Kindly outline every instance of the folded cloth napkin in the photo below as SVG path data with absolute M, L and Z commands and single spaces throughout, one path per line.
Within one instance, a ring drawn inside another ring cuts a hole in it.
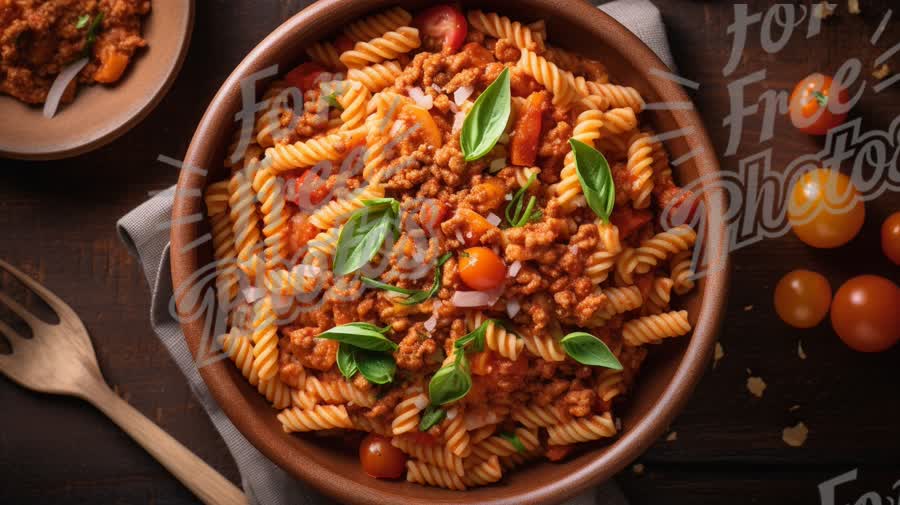
M 186 344 L 178 322 L 172 317 L 168 309 L 173 292 L 169 258 L 169 228 L 175 188 L 168 188 L 118 220 L 117 227 L 120 238 L 141 263 L 152 293 L 151 322 L 154 330 L 184 374 L 192 390 L 226 443 L 236 462 L 242 479 L 242 486 L 251 504 L 270 505 L 304 504 L 316 505 L 333 503 L 306 485 L 292 478 L 263 455 L 238 431 L 214 400 L 198 372 L 195 362 Z M 617 0 L 600 7 L 641 38 L 670 68 L 674 68 L 661 16 L 657 8 L 647 0 Z M 567 505 L 623 505 L 628 503 L 613 482 L 593 489 L 571 501 Z

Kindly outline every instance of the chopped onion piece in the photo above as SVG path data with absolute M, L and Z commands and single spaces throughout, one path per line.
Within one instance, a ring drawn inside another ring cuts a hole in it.
M 458 414 L 458 410 L 457 408 L 453 408 L 446 411 L 446 417 L 448 420 L 452 420 L 456 418 Z
M 490 173 L 495 173 L 501 170 L 506 167 L 507 163 L 506 158 L 499 158 L 494 160 L 490 164 L 489 169 Z
M 515 277 L 518 273 L 520 270 L 522 265 L 520 261 L 516 259 L 516 261 L 512 263 L 509 267 L 508 272 L 508 276 L 511 277 Z
M 504 198 L 505 198 L 506 201 L 511 201 L 513 199 L 513 195 L 509 193 L 507 193 Z
M 263 288 L 259 287 L 255 287 L 251 286 L 243 289 L 242 292 L 245 300 L 249 303 L 253 303 L 266 296 L 267 290 Z
M 508 144 L 510 139 L 510 135 L 508 133 L 504 133 L 499 137 L 498 142 L 498 144 L 504 145 Z
M 459 244 L 463 244 L 466 242 L 464 238 L 460 229 L 456 229 L 455 232 L 455 238 L 461 243 Z
M 428 406 L 429 402 L 428 398 L 424 395 L 420 395 L 414 398 L 414 406 L 419 410 L 424 410 Z
M 486 218 L 487 221 L 494 226 L 499 226 L 500 222 L 501 224 L 501 219 L 493 213 L 491 211 Z
M 56 113 L 60 102 L 65 91 L 70 83 L 86 65 L 90 60 L 85 57 L 67 65 L 57 76 L 51 86 L 46 99 L 43 111 L 43 115 L 47 118 L 52 118 Z
M 459 112 L 459 109 L 454 102 L 449 102 L 449 109 L 454 113 Z
M 436 92 L 441 93 L 443 92 L 443 88 L 435 83 L 434 82 L 431 86 Z
M 457 106 L 461 106 L 474 92 L 474 88 L 471 86 L 463 86 L 454 91 L 454 101 Z
M 432 315 L 429 319 L 424 322 L 424 327 L 426 331 L 431 332 L 435 330 L 437 322 L 437 318 L 436 315 Z
M 433 98 L 429 95 L 425 94 L 423 90 L 419 87 L 413 87 L 409 89 L 409 95 L 414 101 L 417 105 L 427 110 L 433 108 Z
M 478 291 L 456 291 L 451 299 L 451 303 L 457 307 L 482 307 L 490 305 L 491 295 L 490 293 Z
M 465 120 L 466 116 L 465 112 L 460 111 L 455 113 L 454 117 L 454 121 L 452 127 L 452 132 L 455 133 L 461 130 Z
M 486 415 L 485 415 L 480 412 L 466 412 L 464 420 L 467 431 L 472 431 L 481 427 L 499 422 L 496 412 L 492 411 L 488 411 Z
M 507 313 L 510 318 L 514 318 L 519 312 L 521 308 L 521 306 L 518 300 L 513 299 L 507 301 L 506 309 Z

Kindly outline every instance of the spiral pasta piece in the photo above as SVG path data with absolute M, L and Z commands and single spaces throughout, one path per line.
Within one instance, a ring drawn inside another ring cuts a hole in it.
M 454 454 L 444 446 L 438 445 L 424 445 L 411 438 L 400 435 L 393 437 L 391 442 L 393 446 L 398 448 L 407 454 L 421 461 L 450 471 L 459 476 L 463 476 L 465 472 L 462 458 Z
M 497 482 L 501 479 L 503 474 L 498 456 L 491 456 L 490 458 L 468 469 L 463 477 L 463 483 L 468 487 L 482 486 Z
M 646 133 L 637 133 L 629 141 L 627 166 L 628 178 L 631 184 L 625 188 L 631 198 L 633 205 L 636 209 L 643 209 L 649 207 L 654 184 L 653 161 L 654 148 L 652 138 Z
M 470 435 L 466 428 L 463 416 L 460 412 L 452 419 L 445 420 L 443 424 L 443 430 L 446 448 L 454 454 L 461 457 L 465 457 L 469 455 L 471 450 L 470 441 Z
M 460 476 L 446 469 L 420 461 L 410 459 L 406 463 L 407 470 L 406 479 L 409 482 L 456 490 L 463 490 L 467 489 Z
M 488 348 L 496 352 L 511 361 L 516 361 L 524 345 L 523 339 L 519 338 L 513 333 L 508 331 L 502 326 L 490 321 L 487 325 L 485 336 L 485 343 Z M 482 312 L 473 313 L 469 318 L 469 330 L 473 331 L 481 325 L 486 319 Z
M 283 182 L 269 167 L 258 169 L 252 183 L 260 204 L 259 210 L 263 218 L 264 252 L 267 270 L 285 266 L 287 255 L 287 222 L 288 218 L 284 196 Z
M 275 375 L 278 368 L 278 329 L 276 317 L 270 297 L 266 296 L 256 304 L 255 315 L 253 323 L 253 331 L 251 337 L 253 341 L 254 367 L 258 376 L 262 380 L 271 380 Z
M 674 281 L 667 277 L 656 277 L 653 281 L 648 297 L 647 303 L 643 306 L 644 310 L 644 315 L 651 315 L 663 312 L 668 306 L 671 300 L 671 292 L 674 285 Z
M 638 124 L 637 117 L 634 110 L 629 107 L 615 108 L 604 113 L 603 117 L 604 123 L 604 127 L 603 131 L 604 135 L 611 135 L 620 134 L 631 131 L 637 128 Z
M 254 361 L 252 345 L 246 336 L 230 334 L 223 334 L 220 339 L 224 351 L 234 363 L 251 385 L 256 386 L 259 392 L 277 409 L 282 409 L 291 404 L 291 395 L 290 388 L 277 377 L 267 380 L 260 380 L 253 365 Z
M 470 26 L 474 29 L 493 37 L 506 39 L 512 42 L 519 48 L 543 53 L 544 47 L 544 40 L 540 33 L 536 33 L 530 28 L 508 18 L 495 13 L 485 13 L 479 10 L 471 10 L 467 15 Z
M 380 418 L 370 418 L 363 415 L 351 415 L 351 421 L 353 425 L 353 429 L 377 434 L 386 437 L 391 437 L 392 435 L 390 425 Z
M 418 29 L 408 26 L 402 26 L 393 31 L 388 32 L 378 37 L 365 42 L 357 42 L 353 49 L 340 54 L 340 61 L 348 68 L 360 68 L 372 64 L 394 59 L 417 48 L 421 45 Z
M 692 269 L 692 255 L 691 251 L 682 251 L 674 256 L 671 261 L 671 277 L 673 281 L 673 288 L 676 294 L 683 295 L 687 293 L 693 289 L 695 285 L 695 281 L 693 279 L 694 273 Z
M 332 70 L 337 71 L 346 67 L 341 60 L 339 52 L 332 42 L 325 42 L 319 42 L 307 47 L 305 51 L 311 60 L 320 64 Z
M 575 157 L 571 151 L 565 157 L 564 166 L 560 174 L 561 181 L 553 187 L 555 198 L 560 204 L 564 211 L 569 212 L 580 206 L 586 205 L 582 195 L 582 188 L 577 172 Z M 588 110 L 583 112 L 577 117 L 573 131 L 573 138 L 590 146 L 601 136 L 601 132 L 604 127 L 604 113 L 596 110 Z
M 344 34 L 354 42 L 367 41 L 379 37 L 384 34 L 409 24 L 412 19 L 412 15 L 404 9 L 400 7 L 394 7 L 352 23 L 344 29 Z
M 372 93 L 376 93 L 388 87 L 392 86 L 397 77 L 402 73 L 402 69 L 396 61 L 389 61 L 382 63 L 378 63 L 364 67 L 349 69 L 347 77 L 349 80 L 361 83 L 364 86 Z
M 281 118 L 283 114 L 292 112 L 288 102 L 290 95 L 295 92 L 299 94 L 298 90 L 292 91 L 285 82 L 280 80 L 272 83 L 262 97 L 262 102 L 268 104 L 258 116 L 255 125 L 256 141 L 262 148 L 271 147 L 283 134 L 284 129 L 281 123 Z
M 493 424 L 489 424 L 481 427 L 474 430 L 470 433 L 470 444 L 474 445 L 477 444 L 493 435 L 496 431 L 497 425 Z
M 277 145 L 266 149 L 266 158 L 269 162 L 272 170 L 277 173 L 305 167 L 311 167 L 322 161 L 337 161 L 349 151 L 349 147 L 364 137 L 365 133 L 364 129 L 355 129 L 297 142 L 292 144 Z
M 630 248 L 625 248 L 616 260 L 615 271 L 615 281 L 616 285 L 621 286 L 634 285 L 634 273 L 638 263 L 635 249 L 628 247 Z
M 329 230 L 324 231 L 315 236 L 308 244 L 308 251 L 303 260 L 303 264 L 318 266 L 327 265 L 335 253 L 337 241 L 338 240 L 341 228 L 336 227 Z M 319 262 L 319 265 L 314 264 Z
M 625 344 L 629 346 L 636 346 L 644 344 L 658 343 L 666 338 L 671 338 L 684 335 L 691 331 L 691 326 L 688 319 L 688 311 L 683 310 L 642 317 L 626 322 L 623 326 L 622 330 Z
M 626 86 L 588 81 L 579 81 L 577 77 L 575 80 L 575 86 L 582 96 L 595 95 L 599 95 L 605 97 L 610 106 L 614 108 L 631 108 L 636 113 L 643 111 L 645 104 L 644 100 L 636 89 Z
M 291 404 L 294 406 L 304 410 L 310 410 L 318 404 L 319 398 L 307 391 L 304 385 L 304 389 L 295 389 L 291 391 Z
M 615 267 L 616 259 L 623 249 L 619 237 L 618 227 L 610 223 L 598 222 L 597 226 L 600 238 L 597 250 L 590 255 L 587 260 L 586 273 L 594 285 L 598 285 L 606 281 L 610 272 Z
M 423 393 L 419 393 L 398 403 L 394 409 L 394 413 L 395 417 L 392 423 L 392 434 L 397 435 L 418 429 L 420 417 L 419 413 L 428 405 L 428 397 Z
M 259 228 L 260 218 L 255 204 L 256 195 L 252 188 L 251 182 L 242 170 L 235 173 L 230 180 L 228 189 L 230 194 L 229 204 L 230 210 L 229 216 L 231 221 L 239 267 L 250 277 L 254 277 L 261 266 L 259 260 L 259 255 L 262 251 L 262 233 Z
M 600 373 L 596 388 L 597 396 L 604 402 L 608 403 L 618 396 L 622 394 L 626 391 L 624 380 L 624 375 L 621 370 L 603 369 Z
M 344 109 L 340 116 L 343 123 L 340 129 L 353 129 L 362 126 L 366 118 L 366 109 L 371 96 L 369 89 L 359 82 L 349 81 L 344 81 L 347 85 L 347 89 L 338 97 L 338 101 Z
M 636 253 L 637 264 L 634 270 L 638 273 L 646 273 L 653 267 L 657 266 L 659 262 L 664 261 L 680 252 L 688 250 L 693 246 L 696 240 L 696 232 L 688 225 L 681 225 L 657 234 L 641 244 Z
M 609 412 L 602 415 L 596 415 L 589 417 L 576 419 L 556 426 L 548 427 L 548 443 L 551 445 L 565 445 L 613 437 L 617 432 L 615 425 Z
M 472 447 L 472 457 L 477 461 L 483 461 L 487 460 L 492 456 L 503 457 L 519 452 L 515 445 L 503 436 L 497 435 L 489 438 Z M 537 429 L 524 428 L 520 427 L 515 429 L 512 435 L 518 438 L 524 448 L 523 452 L 528 452 L 540 446 Z
M 212 184 L 207 188 L 205 198 L 208 216 L 211 223 L 211 231 L 214 257 L 217 262 L 216 288 L 219 302 L 224 306 L 230 306 L 231 302 L 237 297 L 239 281 L 235 264 L 236 256 L 235 241 L 232 225 L 227 212 L 229 196 L 227 181 Z
M 309 222 L 320 229 L 326 230 L 341 225 L 349 219 L 352 213 L 364 206 L 364 201 L 380 198 L 384 196 L 384 190 L 383 186 L 376 184 L 370 184 L 347 196 L 346 198 L 334 200 L 323 207 L 315 211 L 309 218 Z
M 560 423 L 561 417 L 558 409 L 551 405 L 545 406 L 529 405 L 515 408 L 511 411 L 511 417 L 518 422 L 527 428 L 535 429 L 541 427 L 553 426 Z
M 533 175 L 537 176 L 541 170 L 536 167 L 516 167 L 515 177 L 516 183 L 519 188 L 525 187 L 528 183 L 528 179 Z
M 621 287 L 605 289 L 603 292 L 607 297 L 608 301 L 607 305 L 601 310 L 606 318 L 619 314 L 624 313 L 641 307 L 644 301 L 639 288 L 636 286 L 630 286 L 626 287 Z
M 311 394 L 329 404 L 342 404 L 350 402 L 363 407 L 369 407 L 373 406 L 376 400 L 375 395 L 373 391 L 364 391 L 359 389 L 347 381 L 343 379 L 332 380 L 324 382 L 311 375 L 306 381 L 305 389 Z
M 543 333 L 538 335 L 530 334 L 523 334 L 522 337 L 526 349 L 533 355 L 538 356 L 547 361 L 555 362 L 564 361 L 567 356 L 556 338 L 552 335 L 548 333 Z
M 571 74 L 561 70 L 555 65 L 536 53 L 526 49 L 522 49 L 520 58 L 517 64 L 518 67 L 531 76 L 553 94 L 553 105 L 566 106 L 578 95 L 572 84 Z
M 341 405 L 323 405 L 316 406 L 309 410 L 305 410 L 295 407 L 288 408 L 279 413 L 277 417 L 285 432 L 298 432 L 315 431 L 339 428 L 351 429 L 353 427 L 345 407 Z

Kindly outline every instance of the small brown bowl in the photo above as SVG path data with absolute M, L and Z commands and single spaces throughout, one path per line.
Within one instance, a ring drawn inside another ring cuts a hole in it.
M 702 191 L 706 212 L 706 229 L 701 243 L 709 262 L 708 275 L 700 281 L 693 295 L 684 300 L 695 329 L 691 337 L 653 348 L 632 395 L 620 410 L 624 429 L 612 443 L 596 445 L 561 463 L 539 463 L 510 472 L 500 484 L 459 492 L 371 478 L 362 471 L 355 451 L 341 450 L 321 437 L 284 434 L 271 408 L 227 359 L 201 368 L 200 372 L 219 404 L 237 427 L 260 451 L 290 473 L 343 503 L 398 503 L 424 505 L 459 503 L 490 505 L 522 505 L 560 502 L 613 476 L 645 451 L 662 434 L 685 403 L 709 363 L 725 303 L 728 263 L 725 247 L 725 197 L 714 187 L 719 166 L 701 121 L 693 110 L 657 110 L 644 112 L 659 132 L 690 128 L 690 134 L 666 141 L 674 160 L 693 152 L 698 154 L 675 169 L 683 184 L 704 177 Z M 277 62 L 282 73 L 304 59 L 303 48 L 360 16 L 397 4 L 413 9 L 429 5 L 423 0 L 322 0 L 294 16 L 263 40 L 241 63 L 217 93 L 201 121 L 188 150 L 178 186 L 171 237 L 171 265 L 175 288 L 190 286 L 200 268 L 211 261 L 211 247 L 194 248 L 190 245 L 207 231 L 207 224 L 188 218 L 203 212 L 201 199 L 193 196 L 209 182 L 224 178 L 222 163 L 234 126 L 234 115 L 241 107 L 240 80 Z M 546 19 L 551 40 L 557 45 L 601 59 L 622 83 L 637 88 L 649 102 L 686 102 L 690 100 L 678 84 L 649 70 L 666 67 L 638 38 L 613 19 L 586 2 L 567 0 L 483 0 L 462 2 L 467 6 L 500 12 L 527 21 Z M 181 324 L 194 356 L 200 355 L 204 322 L 201 318 Z M 178 310 L 189 313 L 192 308 L 180 305 Z
M 75 156 L 103 146 L 124 134 L 146 117 L 159 102 L 176 78 L 188 49 L 193 25 L 194 0 L 153 2 L 152 10 L 143 23 L 143 35 L 149 46 L 139 51 L 120 81 L 110 86 L 99 85 L 80 86 L 74 101 L 68 104 L 61 104 L 53 118 L 43 117 L 43 106 L 28 105 L 8 95 L 0 95 L 0 117 L 9 119 L 0 122 L 0 156 L 22 159 L 50 160 Z

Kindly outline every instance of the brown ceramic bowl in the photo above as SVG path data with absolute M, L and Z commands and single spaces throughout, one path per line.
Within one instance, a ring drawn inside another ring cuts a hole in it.
M 121 136 L 148 115 L 165 94 L 176 77 L 188 48 L 193 24 L 194 0 L 165 0 L 161 2 L 153 2 L 151 12 L 143 23 L 143 34 L 148 43 L 148 48 L 139 51 L 120 81 L 112 85 L 80 86 L 75 100 L 69 104 L 61 104 L 55 116 L 49 119 L 42 115 L 43 106 L 31 106 L 7 95 L 0 95 L 0 118 L 15 119 L 0 121 L 0 156 L 24 159 L 58 159 L 78 155 L 100 147 Z
M 624 428 L 612 444 L 597 445 L 562 463 L 538 463 L 507 474 L 501 483 L 460 493 L 402 482 L 371 479 L 363 472 L 354 451 L 342 450 L 322 437 L 285 434 L 269 405 L 227 360 L 202 367 L 200 371 L 209 388 L 233 423 L 259 450 L 291 474 L 344 503 L 396 503 L 429 505 L 452 503 L 525 505 L 559 502 L 611 477 L 644 452 L 666 429 L 686 401 L 708 365 L 724 308 L 727 279 L 727 255 L 723 253 L 725 200 L 722 194 L 711 189 L 719 167 L 699 116 L 692 110 L 645 111 L 659 132 L 690 128 L 692 133 L 666 142 L 674 159 L 696 150 L 698 155 L 676 168 L 683 184 L 705 175 L 706 233 L 701 244 L 711 264 L 709 275 L 699 282 L 694 294 L 681 302 L 689 308 L 695 329 L 691 337 L 654 347 L 631 397 L 620 411 Z M 423 0 L 322 0 L 294 16 L 261 42 L 244 60 L 222 86 L 200 122 L 185 159 L 186 168 L 181 174 L 173 217 L 171 255 L 174 286 L 184 286 L 211 258 L 211 247 L 193 248 L 189 245 L 208 230 L 205 223 L 187 218 L 204 210 L 197 194 L 208 182 L 225 178 L 221 163 L 234 126 L 232 117 L 241 108 L 240 79 L 276 63 L 283 72 L 304 59 L 303 47 L 339 29 L 349 21 L 398 3 L 412 10 L 429 4 Z M 545 19 L 553 43 L 603 60 L 620 82 L 636 87 L 650 102 L 684 102 L 690 100 L 678 85 L 649 71 L 666 67 L 640 40 L 614 20 L 587 3 L 573 0 L 484 0 L 463 2 L 466 6 L 501 12 L 526 21 Z M 202 354 L 203 318 L 181 324 L 193 354 Z M 192 307 L 179 306 L 182 311 L 190 312 Z

